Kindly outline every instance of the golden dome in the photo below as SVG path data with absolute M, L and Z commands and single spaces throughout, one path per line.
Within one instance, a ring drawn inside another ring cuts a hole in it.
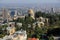
M 34 14 L 34 11 L 31 9 L 29 9 L 28 12 L 30 14 Z

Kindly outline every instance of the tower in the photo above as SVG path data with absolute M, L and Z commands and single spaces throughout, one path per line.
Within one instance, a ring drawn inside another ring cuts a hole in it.
M 51 8 L 51 13 L 54 13 L 54 8 Z
M 7 20 L 8 14 L 6 9 L 4 7 L 3 9 L 3 13 L 2 11 L 3 19 L 4 21 Z
M 3 10 L 3 14 L 2 12 L 4 20 L 6 20 L 7 16 L 7 11 L 4 7 Z

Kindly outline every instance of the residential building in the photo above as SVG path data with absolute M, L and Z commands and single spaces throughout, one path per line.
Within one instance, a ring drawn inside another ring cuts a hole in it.
M 27 40 L 27 35 L 25 30 L 19 30 L 21 31 L 16 31 L 14 34 L 10 35 L 6 35 L 5 37 L 1 38 L 0 39 L 3 40 Z

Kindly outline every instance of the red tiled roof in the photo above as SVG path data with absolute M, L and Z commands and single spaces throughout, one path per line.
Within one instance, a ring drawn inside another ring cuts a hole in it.
M 37 38 L 28 38 L 28 40 L 37 40 Z

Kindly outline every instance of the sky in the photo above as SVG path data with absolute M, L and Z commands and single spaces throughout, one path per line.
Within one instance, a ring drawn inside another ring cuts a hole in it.
M 22 4 L 27 3 L 27 4 L 30 3 L 38 3 L 36 4 L 43 3 L 60 3 L 60 0 L 0 0 L 0 4 L 6 4 L 11 3 L 9 4 L 14 3 L 24 3 Z

